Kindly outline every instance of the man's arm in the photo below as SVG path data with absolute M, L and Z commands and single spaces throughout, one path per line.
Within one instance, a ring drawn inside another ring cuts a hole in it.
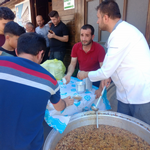
M 100 82 L 99 89 L 95 91 L 96 98 L 100 97 L 102 91 L 104 87 L 104 86 L 109 87 L 109 86 L 111 82 L 111 78 L 110 78 L 103 80 Z
M 71 60 L 71 62 L 68 68 L 68 70 L 67 75 L 63 78 L 65 78 L 67 82 L 66 83 L 67 85 L 70 81 L 70 78 L 72 75 L 75 69 L 75 67 L 77 63 L 77 57 L 72 57 Z
M 58 36 L 53 32 L 53 35 L 52 33 L 48 33 L 48 35 L 47 35 L 49 39 L 54 38 L 62 42 L 68 42 L 69 38 L 69 36 L 67 35 L 62 36 L 64 37 Z
M 61 98 L 57 104 L 53 104 L 54 108 L 58 111 L 62 111 L 63 110 L 67 107 L 71 105 L 73 105 L 74 101 L 69 95 L 67 98 L 62 99 Z
M 103 86 L 109 87 L 109 86 L 111 82 L 111 78 L 107 78 L 109 79 L 102 80 L 100 85 L 99 88 L 103 89 L 105 87 Z M 100 69 L 102 67 L 103 63 L 104 62 L 100 62 Z
M 69 36 L 67 35 L 65 35 L 62 37 L 55 35 L 54 38 L 62 42 L 68 42 L 69 38 Z

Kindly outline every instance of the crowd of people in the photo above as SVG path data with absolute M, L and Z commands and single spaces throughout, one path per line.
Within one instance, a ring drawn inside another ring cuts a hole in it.
M 41 35 L 45 38 L 46 42 L 46 51 L 44 55 L 44 57 L 41 63 L 49 59 L 55 59 L 60 60 L 63 62 L 66 52 L 66 43 L 68 42 L 69 38 L 69 32 L 67 27 L 60 19 L 59 13 L 57 11 L 53 10 L 47 15 L 49 15 L 50 21 L 46 24 L 44 24 L 45 22 L 43 18 L 43 16 L 39 15 L 36 16 L 36 22 L 38 26 L 35 28 L 33 24 L 30 22 L 26 23 L 25 28 L 24 30 L 28 33 L 33 32 L 34 34 L 34 32 Z M 0 49 L 0 55 L 7 55 L 11 54 L 12 56 L 16 56 L 15 51 L 15 49 L 16 47 L 9 45 L 9 48 L 5 46 L 4 42 L 6 42 L 5 39 L 8 39 L 7 36 L 9 32 L 9 35 L 18 36 L 18 37 L 21 35 L 19 31 L 18 32 L 17 29 L 22 28 L 20 25 L 14 22 L 13 21 L 15 17 L 14 13 L 9 10 L 9 8 L 3 7 L 1 7 L 1 16 L 0 43 L 1 48 Z M 7 26 L 5 25 L 9 22 L 12 21 L 8 28 L 8 24 Z M 6 12 L 9 12 L 7 15 Z M 7 30 L 7 34 L 6 34 L 6 30 Z M 7 44 L 9 40 L 7 40 Z M 17 42 L 17 39 L 16 41 L 13 42 Z
M 50 100 L 56 110 L 61 111 L 67 107 L 73 105 L 74 101 L 70 96 L 63 99 L 61 99 L 59 86 L 56 79 L 46 70 L 42 66 L 38 65 L 48 59 L 57 59 L 63 61 L 66 50 L 66 44 L 69 39 L 69 32 L 67 27 L 61 20 L 58 12 L 54 10 L 49 13 L 50 20 L 45 26 L 43 16 L 39 15 L 35 18 L 38 26 L 36 29 L 30 21 L 26 25 L 26 30 L 22 27 L 13 21 L 15 17 L 14 13 L 7 7 L 0 7 L 0 89 L 0 116 L 1 120 L 0 127 L 0 149 L 5 150 L 42 150 L 44 140 L 43 133 L 43 123 L 45 111 L 48 100 Z M 117 3 L 112 0 L 108 0 L 100 3 L 97 7 L 97 23 L 102 31 L 108 31 L 110 35 L 105 45 L 108 49 L 106 55 L 103 47 L 99 44 L 93 41 L 94 37 L 94 29 L 92 25 L 86 24 L 81 27 L 80 32 L 80 42 L 75 44 L 72 49 L 71 56 L 71 61 L 65 78 L 68 85 L 78 60 L 79 66 L 79 70 L 77 77 L 81 80 L 88 77 L 99 89 L 95 92 L 96 98 L 99 97 L 104 86 L 108 87 L 112 81 L 113 81 L 116 86 L 116 94 L 118 102 L 118 112 L 132 116 L 141 120 L 150 125 L 150 52 L 149 48 L 145 38 L 141 32 L 135 27 L 125 21 L 122 21 L 120 11 Z

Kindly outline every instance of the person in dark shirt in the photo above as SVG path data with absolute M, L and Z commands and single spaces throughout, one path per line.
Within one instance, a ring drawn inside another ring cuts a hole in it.
M 4 45 L 1 46 L 3 47 L 0 47 L 1 54 L 0 55 L 3 56 L 16 56 L 15 51 L 15 50 L 17 47 L 17 43 L 18 39 L 21 34 L 25 33 L 25 29 L 23 27 L 16 23 L 12 21 L 8 22 L 5 26 L 4 30 L 5 40 L 6 38 Z
M 13 21 L 15 17 L 14 13 L 8 8 L 6 7 L 0 7 L 0 46 L 2 46 L 3 45 L 5 41 L 4 30 L 5 24 L 9 22 L 9 21 Z
M 51 28 L 51 32 L 48 33 L 48 37 L 50 40 L 50 58 L 48 59 L 55 59 L 55 58 L 59 60 L 63 61 L 63 60 L 65 56 L 66 46 L 66 42 L 68 42 L 69 36 L 68 28 L 67 27 L 60 19 L 58 12 L 53 10 L 49 14 L 49 16 L 53 24 L 52 24 Z

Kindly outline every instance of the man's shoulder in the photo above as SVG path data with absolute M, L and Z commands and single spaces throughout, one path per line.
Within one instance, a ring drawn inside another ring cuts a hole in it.
M 60 26 L 64 29 L 68 29 L 67 25 L 61 21 L 60 22 Z
M 48 30 L 51 28 L 47 25 L 44 25 L 44 28 Z
M 102 46 L 97 42 L 93 41 L 93 43 L 91 44 L 98 46 Z
M 11 63 L 15 63 L 16 59 L 18 59 L 18 57 L 8 57 L 9 55 L 12 56 L 9 54 L 5 54 L 7 55 L 1 55 L 0 58 L 1 63 L 3 61 L 5 61 L 5 65 Z M 6 53 L 2 51 L 2 54 Z M 2 56 L 4 57 L 1 57 Z M 1 65 L 0 64 L 0 66 L 1 66 Z
M 0 51 L 5 51 L 5 49 L 1 47 L 0 46 Z
M 66 26 L 66 24 L 61 21 L 60 20 L 60 24 Z
M 96 49 L 99 48 L 100 49 L 104 49 L 98 42 L 94 42 L 93 40 L 93 44 Z
M 34 29 L 39 29 L 39 26 L 38 26 Z
M 82 46 L 82 43 L 80 42 L 73 44 L 77 46 Z
M 24 58 L 18 57 L 12 57 L 2 56 L 4 57 L 0 57 L 0 61 L 3 60 L 7 61 L 7 63 L 12 62 L 16 64 L 25 68 L 30 69 L 30 70 L 33 74 L 35 70 L 37 75 L 38 73 L 41 77 L 42 76 L 43 79 L 47 80 L 48 77 L 48 79 L 51 78 L 54 80 L 56 80 L 50 72 L 45 69 L 45 68 L 38 64 L 30 60 Z
M 0 38 L 4 38 L 5 36 L 2 34 L 0 34 Z
M 13 55 L 8 53 L 4 51 L 3 52 L 2 50 L 0 55 L 3 56 L 10 56 L 15 57 Z
M 82 48 L 82 43 L 80 42 L 76 43 L 75 43 L 73 47 L 76 48 Z
M 4 44 L 5 40 L 5 36 L 1 34 L 0 35 L 0 46 L 2 46 Z
M 39 26 L 35 28 L 35 31 L 38 31 L 39 30 Z

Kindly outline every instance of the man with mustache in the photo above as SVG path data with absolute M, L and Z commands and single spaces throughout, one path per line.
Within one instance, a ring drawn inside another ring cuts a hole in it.
M 71 57 L 71 62 L 68 68 L 68 71 L 66 77 L 65 75 L 66 83 L 68 83 L 70 82 L 70 78 L 72 75 L 75 69 L 78 60 L 79 66 L 80 71 L 94 71 L 98 69 L 99 69 L 102 64 L 103 60 L 105 56 L 105 51 L 103 47 L 99 44 L 93 41 L 94 37 L 94 28 L 90 24 L 86 24 L 82 26 L 80 32 L 80 38 L 81 42 L 75 44 L 72 50 Z M 102 87 L 100 84 L 100 82 L 93 82 L 93 86 L 94 85 L 100 88 L 95 92 L 97 98 L 99 97 L 101 93 Z M 105 82 L 109 82 L 111 81 L 107 81 Z M 109 86 L 109 85 L 110 84 L 106 85 Z

